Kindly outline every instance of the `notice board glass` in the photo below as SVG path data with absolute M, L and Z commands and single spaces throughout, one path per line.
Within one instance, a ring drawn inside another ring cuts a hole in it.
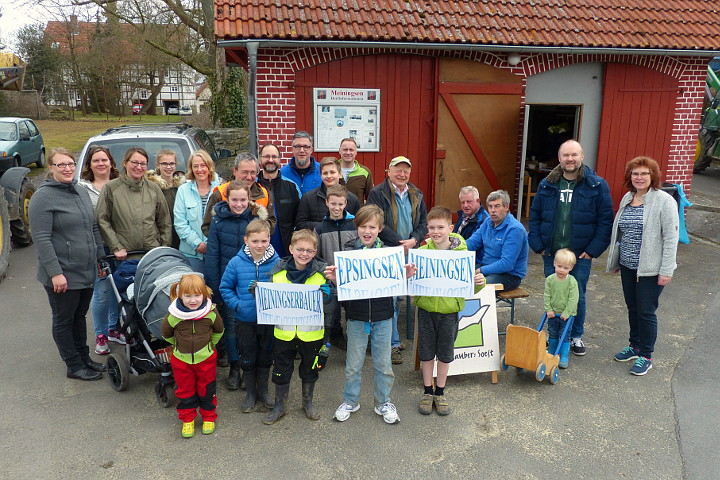
M 358 151 L 380 152 L 380 89 L 317 88 L 313 88 L 315 151 L 338 151 L 342 138 L 354 138 L 358 146 Z

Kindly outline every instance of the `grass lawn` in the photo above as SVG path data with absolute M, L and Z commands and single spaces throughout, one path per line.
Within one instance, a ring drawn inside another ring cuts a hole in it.
M 107 118 L 96 114 L 84 116 L 76 113 L 75 120 L 40 120 L 35 122 L 40 129 L 47 151 L 56 147 L 65 147 L 74 152 L 79 152 L 89 138 L 109 128 L 126 124 L 147 123 L 175 123 L 184 121 L 183 117 L 159 115 L 152 116 L 148 115 L 138 116 L 116 117 L 111 116 Z

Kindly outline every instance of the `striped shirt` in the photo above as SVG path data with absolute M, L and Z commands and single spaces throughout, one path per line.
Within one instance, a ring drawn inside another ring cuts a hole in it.
M 644 205 L 636 206 L 631 206 L 629 204 L 622 214 L 619 220 L 618 226 L 621 235 L 620 240 L 620 264 L 631 269 L 637 269 L 639 264 L 640 249 L 642 241 Z

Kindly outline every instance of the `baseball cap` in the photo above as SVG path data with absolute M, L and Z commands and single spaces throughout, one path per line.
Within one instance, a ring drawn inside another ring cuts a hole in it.
M 392 167 L 397 165 L 401 163 L 406 163 L 411 167 L 413 166 L 412 165 L 411 161 L 407 158 L 403 156 L 399 156 L 392 159 L 388 167 Z

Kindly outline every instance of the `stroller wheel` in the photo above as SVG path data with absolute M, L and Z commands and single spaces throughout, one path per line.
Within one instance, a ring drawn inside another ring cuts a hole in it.
M 549 378 L 551 384 L 556 384 L 559 378 L 559 368 L 556 366 L 551 369 L 550 373 Z
M 546 372 L 546 366 L 544 363 L 540 362 L 537 367 L 535 373 L 536 379 L 539 383 L 540 382 L 545 378 Z
M 171 406 L 174 402 L 175 398 L 174 391 L 174 383 L 164 383 L 160 381 L 156 384 L 155 389 L 156 398 L 160 406 L 167 408 Z
M 107 360 L 107 365 L 108 375 L 111 385 L 114 390 L 119 392 L 124 390 L 127 388 L 129 381 L 129 373 L 127 361 L 122 355 L 111 353 Z
M 505 361 L 505 354 L 503 354 L 500 359 L 500 364 L 503 371 L 506 371 L 508 368 L 508 366 Z

